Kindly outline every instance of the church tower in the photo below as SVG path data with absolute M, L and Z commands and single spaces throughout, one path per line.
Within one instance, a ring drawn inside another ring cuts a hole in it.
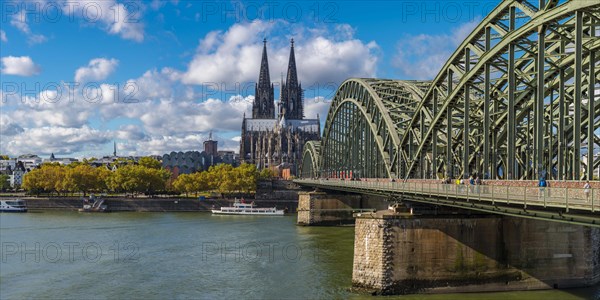
M 281 74 L 281 87 L 277 109 L 277 117 L 274 96 L 274 88 L 270 81 L 266 43 L 265 38 L 263 48 L 259 79 L 256 85 L 255 98 L 252 109 L 252 118 L 247 118 L 244 112 L 240 140 L 240 159 L 245 162 L 255 164 L 258 169 L 275 168 L 282 171 L 281 176 L 286 178 L 297 173 L 301 164 L 303 145 L 310 140 L 320 140 L 320 123 L 318 119 L 304 119 L 303 102 L 303 92 L 297 74 L 293 38 L 290 42 L 291 46 L 286 78 Z
M 292 37 L 291 42 L 291 46 L 286 80 L 285 84 L 282 84 L 281 97 L 282 113 L 286 119 L 294 119 L 298 120 L 303 119 L 303 93 L 301 85 L 298 81 L 295 58 L 294 47 L 294 41 Z
M 270 80 L 268 61 L 266 45 L 266 39 L 263 40 L 263 49 L 262 58 L 259 76 L 259 80 L 255 87 L 255 99 L 253 104 L 252 115 L 252 119 L 271 119 L 275 118 L 274 92 L 274 88 Z

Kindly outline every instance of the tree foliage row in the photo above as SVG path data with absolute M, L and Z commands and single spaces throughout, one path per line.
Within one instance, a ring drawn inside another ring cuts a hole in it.
M 173 189 L 179 192 L 188 195 L 191 193 L 196 193 L 208 191 L 216 191 L 222 194 L 226 194 L 236 192 L 241 192 L 246 193 L 255 192 L 258 179 L 270 179 L 272 176 L 272 172 L 266 169 L 259 173 L 254 165 L 244 163 L 235 168 L 230 165 L 224 164 L 220 164 L 215 166 L 211 166 L 208 171 L 189 174 L 181 174 L 173 183 Z
M 81 192 L 85 194 L 92 191 L 102 191 L 108 189 L 106 184 L 112 173 L 105 168 L 96 168 L 86 164 L 75 164 L 72 166 L 63 166 L 57 163 L 46 163 L 37 168 L 27 173 L 23 178 L 22 188 L 32 193 L 39 194 L 44 192 L 49 193 L 65 194 L 71 192 Z
M 118 161 L 114 163 L 116 170 L 112 171 L 104 167 L 94 167 L 84 162 L 73 163 L 65 166 L 55 163 L 46 163 L 26 174 L 23 179 L 22 187 L 32 194 L 51 193 L 61 194 L 103 192 L 110 191 L 118 193 L 143 193 L 149 195 L 168 190 L 186 194 L 213 191 L 225 194 L 236 192 L 250 193 L 256 191 L 257 179 L 270 179 L 273 175 L 270 170 L 257 171 L 255 165 L 243 164 L 235 168 L 230 165 L 222 164 L 210 167 L 208 171 L 179 175 L 175 180 L 171 180 L 172 174 L 161 166 L 160 162 L 154 159 L 145 157 L 140 159 L 136 164 L 131 161 Z
M 57 163 L 46 163 L 26 174 L 23 179 L 22 187 L 29 192 L 34 194 L 47 193 L 65 194 L 69 193 L 80 192 L 85 195 L 90 192 L 100 192 L 109 191 L 118 192 L 145 193 L 151 195 L 166 188 L 166 184 L 171 176 L 170 172 L 162 168 L 160 162 L 150 158 L 143 158 L 136 164 L 129 162 L 124 162 L 113 172 L 104 167 L 94 167 L 84 162 L 77 162 L 64 166 Z

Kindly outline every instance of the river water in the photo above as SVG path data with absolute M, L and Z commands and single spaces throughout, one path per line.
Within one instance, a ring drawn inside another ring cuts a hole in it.
M 208 213 L 130 213 L 84 214 L 72 212 L 51 212 L 46 211 L 21 214 L 0 214 L 0 299 L 29 298 L 76 298 L 219 299 L 223 298 L 268 299 L 295 298 L 310 299 L 371 298 L 366 295 L 355 294 L 349 291 L 351 284 L 354 228 L 350 227 L 295 227 L 296 215 L 281 217 L 213 216 Z M 562 290 L 474 294 L 416 295 L 396 297 L 402 299 L 600 299 L 600 288 Z

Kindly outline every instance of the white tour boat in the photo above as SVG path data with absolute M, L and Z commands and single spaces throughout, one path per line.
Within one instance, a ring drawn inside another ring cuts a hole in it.
M 241 215 L 255 215 L 278 216 L 284 216 L 284 210 L 279 210 L 275 207 L 265 208 L 261 208 L 255 207 L 254 202 L 250 203 L 245 203 L 236 201 L 231 207 L 222 207 L 219 209 L 213 209 L 212 212 L 214 214 Z
M 27 208 L 26 203 L 24 200 L 18 199 L 12 199 L 8 200 L 0 200 L 0 212 L 27 212 Z

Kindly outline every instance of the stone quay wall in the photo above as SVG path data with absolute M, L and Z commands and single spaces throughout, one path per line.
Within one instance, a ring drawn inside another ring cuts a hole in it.
M 202 200 L 186 198 L 106 198 L 104 203 L 108 205 L 108 210 L 113 212 L 124 211 L 151 212 L 202 211 L 210 211 L 213 207 L 230 206 L 236 200 L 232 199 L 210 199 Z M 76 211 L 83 206 L 82 199 L 75 197 L 54 197 L 52 198 L 22 198 L 27 202 L 28 210 L 69 210 Z M 296 212 L 298 202 L 293 200 L 254 200 L 258 207 L 276 207 L 280 209 L 288 208 L 288 212 Z

